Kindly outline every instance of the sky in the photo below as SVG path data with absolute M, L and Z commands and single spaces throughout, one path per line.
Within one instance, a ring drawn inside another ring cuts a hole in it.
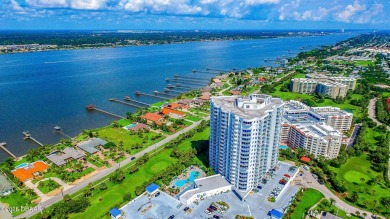
M 298 30 L 315 29 L 390 29 L 390 0 L 0 0 L 0 29 L 49 29 L 67 29 L 78 30 L 82 29 L 109 30 L 152 29 L 184 29 L 188 30 L 197 29 L 257 29 L 261 30 L 282 29 L 294 29 Z

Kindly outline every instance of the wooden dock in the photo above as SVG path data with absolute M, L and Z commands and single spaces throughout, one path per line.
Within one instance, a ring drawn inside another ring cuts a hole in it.
M 209 80 L 210 79 L 200 78 L 190 77 L 186 76 L 174 75 L 174 79 L 177 78 L 192 80 L 199 81 L 204 81 L 208 82 Z
M 204 82 L 200 81 L 196 81 L 188 79 L 174 78 L 173 80 L 177 82 L 184 83 L 192 84 L 197 85 L 204 85 L 208 83 L 209 82 L 203 81 Z
M 182 94 L 182 92 L 169 89 L 165 89 L 165 93 L 171 93 L 169 92 L 175 93 L 179 95 L 180 94 Z
M 150 107 L 150 104 L 145 103 L 131 99 L 125 99 L 126 101 L 135 103 L 141 105 L 148 107 Z
M 6 143 L 4 142 L 2 143 L 0 143 L 0 148 L 3 150 L 12 157 L 12 158 L 17 159 L 17 156 L 16 156 L 6 148 Z
M 183 89 L 187 89 L 192 90 L 193 89 L 197 89 L 197 88 L 189 86 L 184 86 L 178 83 L 178 85 L 177 83 L 175 88 Z
M 140 92 L 141 91 L 136 91 L 136 95 L 139 96 L 143 95 L 146 96 L 152 97 L 165 100 L 169 100 L 172 98 L 161 97 L 161 96 L 149 94 Z
M 216 71 L 224 73 L 227 72 L 231 71 L 232 70 L 227 70 L 215 69 L 206 67 L 206 71 Z
M 141 106 L 127 102 L 121 101 L 115 98 L 110 98 L 110 101 L 115 102 L 116 102 L 126 105 L 137 108 L 146 108 L 143 106 Z
M 222 73 L 216 72 L 202 71 L 194 69 L 191 71 L 194 73 L 199 73 L 210 74 L 215 75 L 219 75 Z
M 95 110 L 106 114 L 109 115 L 122 119 L 126 118 L 125 117 L 112 113 L 106 111 L 96 108 L 95 109 Z
M 178 95 L 167 94 L 169 93 L 163 92 L 157 92 L 156 95 L 160 95 L 158 94 L 163 95 L 165 95 L 169 97 L 172 97 L 173 98 L 177 96 Z
M 39 142 L 39 141 L 32 137 L 30 133 L 28 132 L 30 131 L 24 131 L 23 133 L 25 137 L 24 138 L 25 140 L 29 139 L 31 140 L 40 146 L 43 146 L 43 144 Z

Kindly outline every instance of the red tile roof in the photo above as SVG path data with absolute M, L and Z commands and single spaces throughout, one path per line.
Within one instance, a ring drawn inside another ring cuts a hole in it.
M 184 114 L 186 113 L 176 110 L 175 110 L 168 108 L 166 108 L 166 107 L 162 109 L 161 112 L 162 114 L 167 115 L 172 114 L 176 114 L 182 116 L 186 115 Z
M 309 162 L 312 160 L 308 157 L 304 156 L 302 156 L 300 160 L 304 162 L 310 163 Z
M 147 120 L 156 122 L 162 119 L 163 117 L 160 115 L 156 113 L 147 113 L 144 115 L 140 117 L 143 118 Z
M 42 161 L 37 161 L 33 163 L 28 165 L 28 166 L 20 168 L 17 169 L 12 171 L 12 174 L 22 182 L 24 182 L 35 177 L 32 175 L 36 172 L 42 172 L 49 168 L 47 164 Z

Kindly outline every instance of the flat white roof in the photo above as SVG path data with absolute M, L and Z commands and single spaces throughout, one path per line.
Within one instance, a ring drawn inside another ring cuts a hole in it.
M 222 175 L 218 174 L 215 175 L 197 179 L 193 182 L 196 184 L 197 188 L 190 190 L 186 192 L 182 195 L 181 194 L 180 199 L 184 199 L 187 200 L 193 196 L 194 195 L 202 193 L 220 188 L 226 187 L 231 185 Z

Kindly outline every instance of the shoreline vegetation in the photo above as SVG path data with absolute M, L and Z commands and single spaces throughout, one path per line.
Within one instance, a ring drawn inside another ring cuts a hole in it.
M 36 52 L 89 49 L 112 48 L 135 46 L 160 45 L 169 44 L 178 44 L 198 42 L 248 40 L 276 38 L 293 37 L 321 36 L 337 33 L 332 31 L 323 32 L 319 31 L 306 31 L 302 32 L 294 31 L 285 32 L 279 31 L 270 32 L 252 31 L 247 32 L 237 31 L 177 31 L 173 32 L 169 31 L 155 32 L 125 32 L 121 31 L 115 32 L 99 32 L 93 31 L 71 32 L 20 32 L 4 31 L 0 33 L 0 54 L 10 54 Z

